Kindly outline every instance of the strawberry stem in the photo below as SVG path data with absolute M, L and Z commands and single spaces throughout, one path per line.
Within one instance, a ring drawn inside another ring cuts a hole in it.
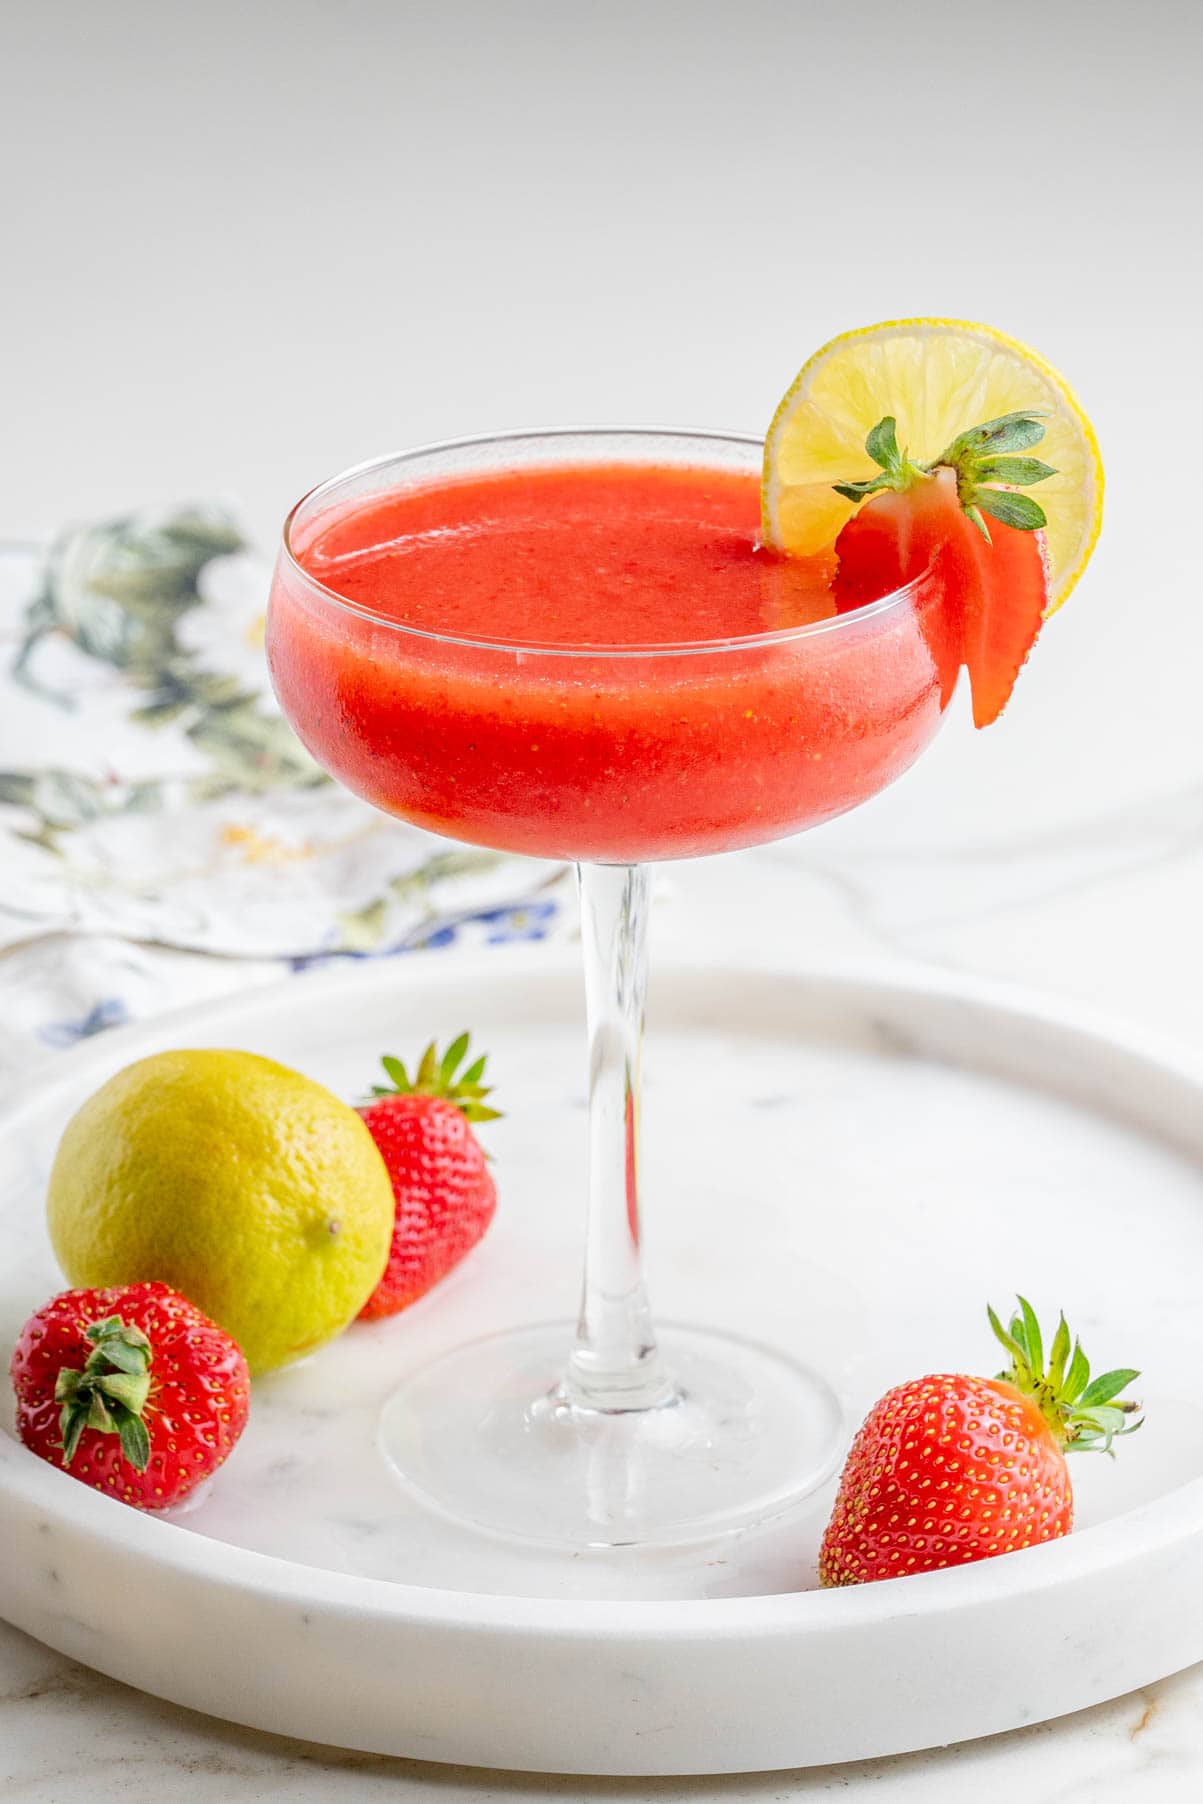
M 384 1056 L 381 1063 L 391 1083 L 372 1086 L 371 1096 L 377 1098 L 398 1094 L 439 1097 L 454 1103 L 470 1122 L 479 1123 L 500 1118 L 501 1112 L 486 1104 L 484 1099 L 492 1094 L 492 1087 L 482 1083 L 488 1056 L 483 1054 L 462 1070 L 469 1051 L 470 1037 L 466 1031 L 456 1037 L 441 1056 L 434 1041 L 425 1048 L 412 1080 L 404 1063 L 393 1056 Z
M 61 1404 L 60 1421 L 64 1468 L 70 1466 L 85 1428 L 119 1435 L 124 1456 L 139 1473 L 145 1471 L 150 1457 L 150 1438 L 142 1416 L 150 1392 L 151 1343 L 140 1329 L 126 1324 L 118 1315 L 88 1325 L 83 1336 L 92 1346 L 83 1370 L 61 1368 L 56 1379 L 55 1400 Z
M 1019 530 L 1038 530 L 1048 523 L 1044 510 L 1032 497 L 1014 492 L 1056 475 L 1055 468 L 1034 457 L 1016 455 L 1039 443 L 1046 433 L 1038 410 L 1019 410 L 982 423 L 958 435 L 932 463 L 920 463 L 898 448 L 895 417 L 885 415 L 868 433 L 864 448 L 882 474 L 860 481 L 833 484 L 836 493 L 857 503 L 882 490 L 906 491 L 918 480 L 931 477 L 939 467 L 950 467 L 956 474 L 958 497 L 963 511 L 986 541 L 992 543 L 984 514 Z
M 1072 1343 L 1065 1317 L 1061 1314 L 1045 1366 L 1042 1337 L 1035 1311 L 1024 1297 L 1018 1296 L 1019 1308 L 1005 1328 L 991 1306 L 986 1311 L 995 1336 L 1011 1356 L 1011 1365 L 997 1376 L 1034 1399 L 1063 1450 L 1099 1450 L 1111 1453 L 1113 1440 L 1138 1428 L 1142 1419 L 1128 1421 L 1140 1411 L 1140 1404 L 1119 1394 L 1140 1374 L 1136 1369 L 1118 1368 L 1091 1379 L 1090 1365 L 1076 1337 Z

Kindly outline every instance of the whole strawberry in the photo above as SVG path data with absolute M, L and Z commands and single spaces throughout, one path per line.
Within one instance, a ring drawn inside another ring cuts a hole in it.
M 1127 1419 L 1140 1406 L 1119 1396 L 1138 1372 L 1119 1368 L 1091 1381 L 1088 1361 L 1061 1318 L 1045 1368 L 1041 1333 L 1032 1307 L 1022 1298 L 1008 1328 L 988 1309 L 991 1327 L 1012 1358 L 1009 1367 L 994 1380 L 951 1373 L 928 1376 L 892 1389 L 875 1405 L 852 1443 L 821 1549 L 818 1575 L 823 1586 L 849 1585 L 953 1566 L 1020 1549 L 1068 1534 L 1073 1524 L 1073 1491 L 1064 1456 L 1070 1450 L 1110 1449 L 1114 1438 L 1140 1425 Z
M 359 1110 L 384 1160 L 397 1202 L 394 1233 L 386 1271 L 360 1314 L 369 1320 L 398 1312 L 422 1296 L 464 1258 L 486 1232 L 496 1209 L 496 1188 L 472 1125 L 500 1116 L 483 1099 L 491 1093 L 482 1083 L 486 1062 L 484 1055 L 461 1071 L 468 1053 L 469 1035 L 463 1032 L 440 1057 L 433 1042 L 423 1054 L 412 1083 L 402 1061 L 387 1056 L 382 1062 L 392 1084 L 373 1087 L 373 1100 Z
M 17 1400 L 17 1433 L 28 1448 L 80 1480 L 139 1509 L 162 1510 L 177 1504 L 222 1465 L 243 1431 L 249 1409 L 250 1381 L 246 1362 L 237 1344 L 194 1305 L 162 1283 L 146 1282 L 120 1287 L 67 1291 L 54 1297 L 27 1321 L 18 1339 L 10 1369 Z

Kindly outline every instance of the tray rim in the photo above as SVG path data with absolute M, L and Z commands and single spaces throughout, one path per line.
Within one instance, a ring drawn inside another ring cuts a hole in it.
M 837 1636 L 899 1617 L 938 1619 L 997 1602 L 1040 1596 L 1184 1544 L 1203 1533 L 1203 1475 L 1130 1510 L 1052 1543 L 965 1567 L 853 1587 L 707 1599 L 638 1600 L 566 1599 L 452 1590 L 344 1573 L 221 1541 L 123 1505 L 65 1477 L 5 1432 L 0 1433 L 0 1496 L 34 1509 L 57 1530 L 137 1556 L 147 1565 L 291 1605 L 353 1611 L 396 1623 L 578 1641 L 621 1639 L 641 1643 L 773 1636 Z M 652 979 L 670 972 L 680 981 L 722 975 L 776 976 L 819 992 L 883 991 L 898 1008 L 927 997 L 967 1005 L 979 1015 L 1032 1023 L 1045 1033 L 1099 1042 L 1133 1068 L 1203 1091 L 1203 1059 L 1174 1037 L 1149 1031 L 1116 1014 L 1016 984 L 902 959 L 840 959 L 811 964 L 753 952 L 712 962 L 668 952 L 656 958 Z M 442 950 L 414 953 L 393 961 L 369 959 L 254 986 L 246 992 L 190 1004 L 108 1032 L 59 1055 L 52 1064 L 20 1082 L 0 1113 L 1 1139 L 52 1091 L 84 1081 L 89 1071 L 156 1045 L 177 1029 L 195 1036 L 209 1020 L 225 1023 L 285 1000 L 320 1003 L 418 969 L 459 982 L 516 975 L 558 983 L 577 971 L 577 949 L 518 945 L 447 958 Z M 966 1067 L 990 1071 L 989 1060 Z

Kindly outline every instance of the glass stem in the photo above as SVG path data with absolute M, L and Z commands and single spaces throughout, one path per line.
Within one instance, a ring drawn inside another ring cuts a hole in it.
M 645 1005 L 650 874 L 646 866 L 578 865 L 588 1030 L 590 1159 L 585 1273 L 577 1337 L 562 1392 L 572 1405 L 608 1412 L 656 1408 L 674 1394 L 658 1354 L 643 1274 L 638 1186 L 641 1052 Z

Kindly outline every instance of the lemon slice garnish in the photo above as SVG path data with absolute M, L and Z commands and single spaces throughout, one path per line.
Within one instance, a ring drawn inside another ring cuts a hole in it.
M 866 437 L 886 415 L 895 419 L 897 442 L 909 460 L 920 464 L 933 463 L 960 434 L 980 424 L 1017 412 L 1038 414 L 1046 430 L 1038 455 L 1055 469 L 1033 492 L 1046 516 L 1045 539 L 1049 570 L 1049 613 L 1061 605 L 1083 571 L 1102 527 L 1103 469 L 1094 429 L 1066 381 L 1039 353 L 987 325 L 953 320 L 923 318 L 889 322 L 844 333 L 827 343 L 807 361 L 778 407 L 766 438 L 762 490 L 762 535 L 766 544 L 797 558 L 829 554 L 841 529 L 862 504 L 839 494 L 833 485 L 872 479 L 881 471 L 865 450 Z

